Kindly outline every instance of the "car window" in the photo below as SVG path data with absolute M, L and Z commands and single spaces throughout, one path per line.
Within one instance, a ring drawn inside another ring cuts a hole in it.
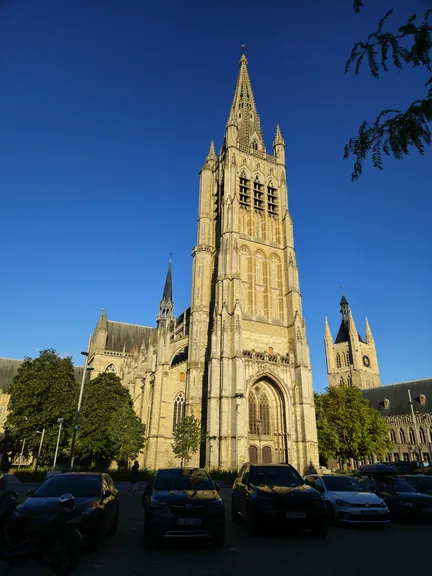
M 355 492 L 362 491 L 365 489 L 363 487 L 357 479 L 351 477 L 337 476 L 332 476 L 328 475 L 330 476 L 325 476 L 322 480 L 327 490 L 332 491 L 346 491 Z
M 214 490 L 215 488 L 214 483 L 208 475 L 205 470 L 196 468 L 197 469 L 179 469 L 159 470 L 156 479 L 155 478 L 154 490 L 159 491 L 184 490 Z
M 418 492 L 405 481 L 400 478 L 382 478 L 377 479 L 377 483 L 381 491 L 391 494 L 395 494 L 401 492 Z
M 367 490 L 371 491 L 379 489 L 374 479 L 372 478 L 364 477 L 366 478 L 361 478 L 360 482 L 366 489 Z
M 299 486 L 304 484 L 302 477 L 297 473 L 295 469 L 289 466 L 258 466 L 256 467 L 252 466 L 250 472 L 250 482 L 257 486 L 262 486 L 262 485 L 286 487 Z
M 33 492 L 32 497 L 59 497 L 64 494 L 71 494 L 75 497 L 99 497 L 101 490 L 101 477 L 98 475 L 77 475 L 69 476 L 60 474 L 47 479 Z

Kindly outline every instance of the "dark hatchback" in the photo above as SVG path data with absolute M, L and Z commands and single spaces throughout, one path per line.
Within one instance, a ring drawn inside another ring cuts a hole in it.
M 291 527 L 301 529 L 310 529 L 313 536 L 323 538 L 327 535 L 328 523 L 328 514 L 324 500 L 318 492 L 306 484 L 298 472 L 290 465 L 258 465 L 247 463 L 241 469 L 233 485 L 232 498 L 232 519 L 235 523 L 245 520 L 250 535 L 256 535 L 264 525 L 275 527 Z
M 192 538 L 199 539 L 210 539 L 214 547 L 223 547 L 225 537 L 225 509 L 224 504 L 218 492 L 219 488 L 204 469 L 196 468 L 176 468 L 172 469 L 162 469 L 157 471 L 154 481 L 148 485 L 143 496 L 144 514 L 144 544 L 151 547 L 164 539 Z
M 62 473 L 48 478 L 37 488 L 31 493 L 21 506 L 22 514 L 28 518 L 53 513 L 57 507 L 58 498 L 62 495 L 68 493 L 74 496 L 77 510 L 81 513 L 81 520 L 78 526 L 82 536 L 84 545 L 96 550 L 105 535 L 115 533 L 117 529 L 119 516 L 119 496 L 112 479 L 109 475 L 100 473 Z
M 432 496 L 420 493 L 403 479 L 402 477 L 398 477 L 391 471 L 391 467 L 385 467 L 390 469 L 384 471 L 384 465 L 376 465 L 376 471 L 373 465 L 360 467 L 358 475 L 359 480 L 367 490 L 375 493 L 385 501 L 390 511 L 393 520 L 406 521 L 432 521 Z
M 422 475 L 405 475 L 399 477 L 407 482 L 411 486 L 420 493 L 425 494 L 432 495 L 432 476 Z

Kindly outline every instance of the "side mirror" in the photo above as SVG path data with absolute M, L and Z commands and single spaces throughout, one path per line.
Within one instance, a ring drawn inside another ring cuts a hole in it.
M 75 510 L 75 499 L 73 495 L 69 494 L 63 494 L 58 500 L 58 505 L 61 510 L 62 513 L 69 513 Z
M 215 483 L 215 487 L 217 492 L 220 492 L 221 487 L 220 486 L 218 483 Z

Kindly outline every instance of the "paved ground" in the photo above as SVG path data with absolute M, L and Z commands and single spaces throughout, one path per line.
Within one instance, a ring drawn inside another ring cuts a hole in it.
M 326 540 L 314 540 L 307 533 L 297 536 L 248 538 L 243 525 L 231 525 L 228 501 L 227 506 L 227 537 L 225 549 L 219 550 L 202 545 L 171 544 L 155 550 L 145 550 L 142 546 L 142 533 L 143 519 L 140 498 L 134 500 L 127 494 L 121 494 L 121 520 L 117 536 L 107 540 L 97 554 L 84 554 L 76 574 L 80 576 L 118 576 L 141 575 L 173 576 L 242 575 L 277 576 L 284 573 L 299 576 L 312 576 L 319 574 L 343 576 L 423 575 L 429 570 L 432 535 L 432 525 L 391 525 L 385 530 L 332 528 Z M 10 576 L 47 576 L 52 573 L 44 567 L 22 566 L 12 570 Z M 229 489 L 223 491 L 224 495 L 229 496 Z M 8 573 L 0 569 L 0 576 Z

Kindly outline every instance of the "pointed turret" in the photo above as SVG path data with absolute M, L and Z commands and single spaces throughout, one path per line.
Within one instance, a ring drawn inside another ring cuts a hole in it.
M 162 300 L 160 302 L 160 309 L 158 319 L 165 318 L 171 315 L 174 307 L 174 303 L 172 297 L 172 260 L 170 256 L 170 258 L 166 278 Z
M 210 146 L 209 151 L 206 158 L 206 162 L 204 164 L 202 168 L 202 170 L 207 169 L 213 170 L 215 162 L 217 161 L 217 157 L 215 151 L 214 143 L 212 139 Z
M 356 327 L 351 310 L 349 310 L 349 333 L 355 337 L 359 336 L 358 335 L 356 328 Z
M 108 330 L 107 317 L 107 313 L 105 309 L 102 309 L 101 311 L 98 327 L 101 330 Z
M 102 309 L 99 320 L 96 327 L 92 340 L 92 348 L 96 350 L 101 350 L 99 351 L 105 350 L 108 334 L 108 326 L 107 315 L 106 310 Z
M 366 318 L 366 342 L 369 344 L 374 341 L 374 339 L 372 333 L 367 317 Z
M 285 164 L 285 143 L 279 126 L 277 124 L 275 137 L 273 143 L 273 154 L 281 163 Z
M 325 317 L 325 340 L 330 342 L 332 343 L 333 341 L 329 325 L 327 317 Z
M 265 150 L 260 124 L 260 120 L 257 111 L 247 67 L 248 62 L 246 57 L 243 53 L 240 60 L 240 68 L 234 95 L 227 124 L 228 138 L 235 133 L 229 130 L 231 126 L 238 130 L 238 143 L 242 145 L 263 151 Z M 230 141 L 227 145 L 236 145 L 235 142 Z

